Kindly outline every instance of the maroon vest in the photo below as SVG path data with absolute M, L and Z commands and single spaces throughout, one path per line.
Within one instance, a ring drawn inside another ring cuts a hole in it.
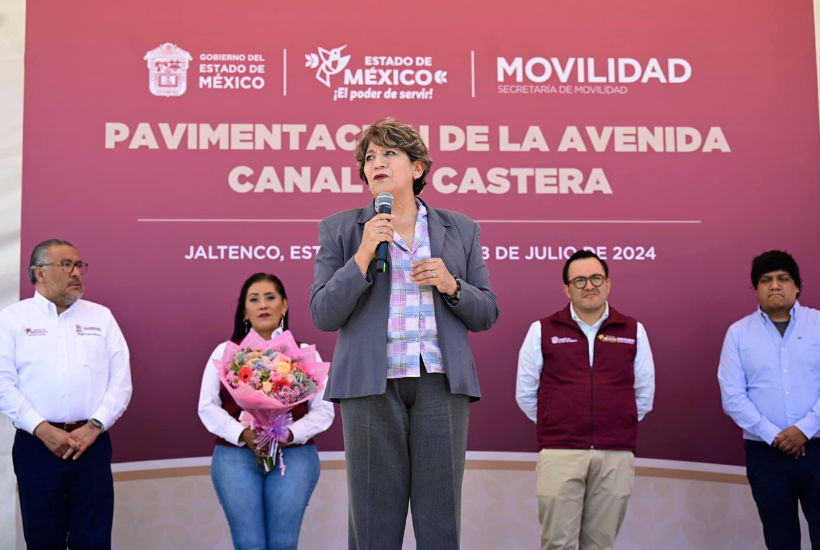
M 568 307 L 541 321 L 543 366 L 538 394 L 537 429 L 539 449 L 569 449 L 636 450 L 638 428 L 637 409 L 634 385 L 634 362 L 637 351 L 637 321 L 609 307 L 609 315 L 597 332 L 593 353 L 593 369 L 589 364 L 588 338 L 573 319 Z
M 220 389 L 220 398 L 222 402 L 222 406 L 234 419 L 238 420 L 242 410 L 225 387 L 221 384 Z M 303 402 L 293 408 L 290 411 L 295 422 L 305 416 L 309 411 L 307 402 Z M 236 447 L 236 446 L 222 438 L 217 437 L 216 442 L 217 445 Z M 313 437 L 303 444 L 295 444 L 287 445 L 290 447 L 299 447 L 314 444 Z M 301 346 L 301 342 L 296 344 Z

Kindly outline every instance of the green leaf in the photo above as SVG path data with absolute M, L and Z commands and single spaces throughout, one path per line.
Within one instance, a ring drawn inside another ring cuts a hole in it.
M 316 384 L 312 381 L 308 379 L 307 382 L 309 386 L 309 390 L 304 394 L 301 396 L 304 397 L 312 395 L 318 391 Z

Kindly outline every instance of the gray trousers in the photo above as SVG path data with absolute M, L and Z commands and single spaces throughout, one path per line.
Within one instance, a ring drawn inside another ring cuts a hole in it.
M 388 379 L 386 394 L 341 400 L 349 501 L 349 550 L 399 550 L 402 546 L 409 499 L 418 550 L 450 550 L 459 548 L 462 483 L 465 464 L 470 398 L 465 395 L 451 394 L 445 374 L 428 374 L 422 365 L 420 378 Z

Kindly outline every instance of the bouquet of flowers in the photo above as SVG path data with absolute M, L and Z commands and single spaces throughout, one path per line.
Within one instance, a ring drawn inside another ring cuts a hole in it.
M 331 364 L 317 361 L 315 346 L 299 347 L 289 330 L 267 342 L 252 329 L 239 345 L 228 341 L 221 361 L 213 360 L 221 381 L 237 403 L 251 419 L 251 428 L 261 430 L 256 442 L 260 446 L 269 445 L 268 457 L 262 462 L 266 472 L 270 471 L 278 459 L 282 476 L 286 471 L 279 442 L 287 442 L 288 428 L 293 421 L 288 411 L 323 389 L 323 384 Z

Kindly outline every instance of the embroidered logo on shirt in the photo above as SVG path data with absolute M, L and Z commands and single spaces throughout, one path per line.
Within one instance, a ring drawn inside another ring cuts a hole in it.
M 597 337 L 601 342 L 616 343 L 635 344 L 635 339 L 618 337 L 603 335 L 598 335 Z
M 569 338 L 561 338 L 553 336 L 551 340 L 552 344 L 574 343 L 577 343 L 578 341 L 577 339 Z
M 48 331 L 45 329 L 36 329 L 26 328 L 24 333 L 28 336 L 44 336 L 48 334 Z

